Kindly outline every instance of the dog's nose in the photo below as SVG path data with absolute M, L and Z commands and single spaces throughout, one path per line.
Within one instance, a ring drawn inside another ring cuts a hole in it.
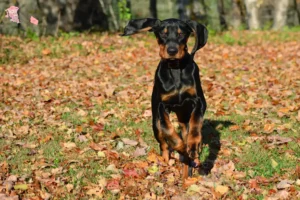
M 178 49 L 174 47 L 168 47 L 167 50 L 168 54 L 172 56 L 174 56 L 178 51 Z

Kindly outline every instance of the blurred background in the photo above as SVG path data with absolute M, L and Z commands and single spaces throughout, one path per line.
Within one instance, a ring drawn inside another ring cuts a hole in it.
M 47 35 L 52 35 L 56 36 L 60 31 L 68 32 L 73 31 L 105 31 L 114 32 L 121 31 L 128 21 L 132 19 L 149 17 L 158 18 L 162 20 L 167 18 L 192 19 L 203 23 L 208 26 L 209 30 L 213 32 L 220 32 L 226 30 L 239 29 L 250 29 L 277 30 L 299 26 L 300 18 L 300 0 L 0 0 L 0 34 L 17 35 L 35 34 L 40 36 Z M 13 5 L 19 7 L 18 15 L 19 13 L 20 24 L 14 23 L 5 17 L 5 10 Z M 29 19 L 32 15 L 40 21 L 38 26 L 31 24 Z

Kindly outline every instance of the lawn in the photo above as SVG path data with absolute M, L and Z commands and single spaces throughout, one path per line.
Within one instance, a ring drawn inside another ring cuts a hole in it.
M 208 105 L 203 130 L 204 143 L 201 155 L 202 167 L 183 185 L 181 178 L 181 164 L 178 160 L 178 155 L 175 151 L 169 163 L 165 163 L 159 155 L 158 146 L 152 132 L 150 104 L 154 73 L 159 60 L 158 49 L 154 36 L 150 34 L 142 34 L 128 37 L 106 34 L 80 34 L 76 33 L 62 34 L 57 38 L 23 38 L 0 36 L 0 198 L 13 197 L 23 199 L 177 199 L 300 199 L 300 191 L 300 32 L 234 31 L 220 34 L 210 35 L 207 45 L 196 53 L 195 59 L 200 69 L 202 85 Z M 191 38 L 189 44 L 190 50 L 195 39 Z M 172 121 L 174 126 L 178 126 L 174 115 Z

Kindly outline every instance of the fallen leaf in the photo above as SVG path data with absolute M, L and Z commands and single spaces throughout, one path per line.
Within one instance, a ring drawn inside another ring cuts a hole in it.
M 14 185 L 14 189 L 17 190 L 27 190 L 28 189 L 28 185 L 26 184 L 16 184 L 18 185 Z
M 271 166 L 275 169 L 278 165 L 278 164 L 272 157 L 271 159 Z
M 255 179 L 250 179 L 248 182 L 251 189 L 259 190 L 260 189 L 257 183 L 257 180 Z
M 275 136 L 268 136 L 267 139 L 270 144 L 268 145 L 278 145 L 285 144 L 292 141 L 292 139 L 287 137 L 282 137 L 278 135 L 273 135 Z
M 96 123 L 98 124 L 94 124 L 92 127 L 94 131 L 103 131 L 104 129 L 104 125 L 100 123 Z
M 146 148 L 144 147 L 137 147 L 133 154 L 133 157 L 137 157 L 146 155 L 147 153 L 146 152 Z
M 70 184 L 67 184 L 66 186 L 67 190 L 69 193 L 74 189 L 74 185 Z
M 115 172 L 113 173 L 118 173 L 119 172 L 115 165 L 114 164 L 110 164 L 106 169 L 108 171 Z
M 85 193 L 90 196 L 95 195 L 97 197 L 102 198 L 103 194 L 103 188 L 101 188 L 97 187 L 97 188 L 90 189 Z
M 215 188 L 215 191 L 221 194 L 222 195 L 226 194 L 229 190 L 230 189 L 226 186 L 221 185 L 217 185 Z
M 43 55 L 48 55 L 52 52 L 48 49 L 43 49 L 42 52 Z
M 135 170 L 136 169 L 126 169 L 128 170 L 125 169 L 123 170 L 124 176 L 129 177 L 138 178 L 139 176 Z
M 17 177 L 16 175 L 11 175 L 5 180 L 8 181 L 16 182 L 18 178 Z
M 103 151 L 99 151 L 97 154 L 99 158 L 100 157 L 102 158 L 106 157 L 105 153 Z
M 152 116 L 152 112 L 149 108 L 149 110 L 145 110 L 142 116 L 145 118 L 151 117 Z
M 285 189 L 290 187 L 291 186 L 291 182 L 287 180 L 283 180 L 281 181 L 276 185 L 277 189 Z
M 232 131 L 236 131 L 240 129 L 241 128 L 237 125 L 233 125 L 229 127 L 229 130 Z
M 108 180 L 107 183 L 106 187 L 108 190 L 112 190 L 119 189 L 120 188 L 119 181 L 120 180 L 114 179 L 110 179 L 112 180 Z
M 299 123 L 300 121 L 300 110 L 299 110 L 296 118 Z
M 79 135 L 78 138 L 79 141 L 82 142 L 87 142 L 88 140 L 85 135 Z
M 67 149 L 77 148 L 75 147 L 77 147 L 75 143 L 73 142 L 65 142 L 67 143 L 63 143 L 63 147 Z
M 198 178 L 192 177 L 188 177 L 188 178 L 184 180 L 184 187 L 188 187 L 194 184 L 198 181 Z
M 149 174 L 153 174 L 157 172 L 158 172 L 159 169 L 157 165 L 155 163 L 154 165 L 148 168 L 148 170 Z
M 91 143 L 89 144 L 91 145 L 89 145 L 91 149 L 98 151 L 101 151 L 106 149 L 106 146 L 99 144 L 97 144 L 93 142 Z
M 282 190 L 278 192 L 273 195 L 274 197 L 280 200 L 282 200 L 289 199 L 289 195 L 290 196 L 288 191 L 284 190 Z
M 123 143 L 127 145 L 134 146 L 135 146 L 139 143 L 137 141 L 131 140 L 127 138 L 122 138 Z
M 269 133 L 273 132 L 274 128 L 275 128 L 275 124 L 265 124 L 263 129 L 265 133 Z
M 191 195 L 195 193 L 199 193 L 200 192 L 200 188 L 201 186 L 193 184 L 194 185 L 189 186 L 189 188 L 187 190 L 187 194 Z

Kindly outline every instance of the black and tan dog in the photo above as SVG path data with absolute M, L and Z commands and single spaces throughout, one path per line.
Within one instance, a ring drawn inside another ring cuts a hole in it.
M 170 148 L 180 153 L 184 165 L 183 172 L 183 181 L 192 173 L 192 167 L 196 167 L 200 165 L 199 158 L 199 150 L 201 150 L 202 139 L 201 132 L 203 122 L 203 118 L 206 108 L 206 103 L 201 86 L 198 67 L 193 58 L 196 51 L 203 47 L 206 43 L 208 35 L 207 30 L 204 26 L 194 21 L 188 21 L 184 22 L 176 19 L 168 19 L 161 21 L 157 19 L 146 18 L 142 19 L 131 20 L 125 28 L 123 37 L 145 31 L 153 31 L 157 39 L 160 49 L 159 53 L 161 60 L 158 66 L 155 74 L 154 85 L 152 96 L 152 105 L 153 127 L 154 134 L 156 139 L 159 143 L 162 157 L 168 162 L 170 154 Z M 175 112 L 177 116 L 181 130 L 181 135 L 177 134 L 169 119 L 169 112 Z M 192 32 L 196 35 L 196 42 L 191 54 L 188 53 L 187 46 L 187 42 L 189 37 Z

